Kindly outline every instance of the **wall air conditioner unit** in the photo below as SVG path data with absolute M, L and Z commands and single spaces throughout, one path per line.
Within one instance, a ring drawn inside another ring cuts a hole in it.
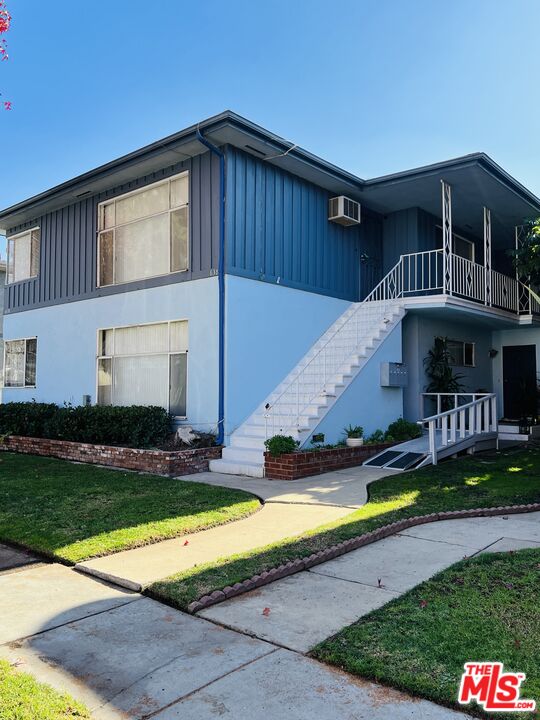
M 329 199 L 329 215 L 328 220 L 340 224 L 344 226 L 348 226 L 360 224 L 361 220 L 361 208 L 360 203 L 345 196 L 339 196 Z

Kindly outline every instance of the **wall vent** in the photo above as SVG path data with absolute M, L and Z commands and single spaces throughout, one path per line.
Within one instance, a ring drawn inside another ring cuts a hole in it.
M 329 213 L 328 220 L 345 226 L 358 225 L 361 221 L 361 208 L 360 203 L 345 196 L 337 196 L 329 200 Z

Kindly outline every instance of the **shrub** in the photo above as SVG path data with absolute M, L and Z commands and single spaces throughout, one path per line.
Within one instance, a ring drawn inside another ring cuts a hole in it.
M 59 408 L 54 404 L 30 402 L 9 402 L 11 403 L 0 404 L 0 434 L 3 435 L 7 434 L 20 435 L 32 437 L 44 437 L 44 428 L 47 421 L 52 418 Z
M 385 435 L 385 440 L 404 441 L 420 437 L 422 433 L 420 426 L 413 422 L 408 421 L 400 417 L 389 425 Z
M 299 443 L 292 436 L 276 435 L 265 441 L 265 447 L 271 455 L 275 457 L 280 455 L 294 452 L 297 450 Z
M 381 443 L 385 441 L 385 435 L 384 431 L 380 429 L 377 429 L 366 439 L 365 444 L 374 444 Z
M 106 406 L 70 406 L 58 407 L 56 404 L 32 403 L 7 403 L 0 406 L 0 434 L 9 434 L 92 443 L 118 445 L 130 447 L 147 447 L 162 444 L 171 432 L 171 418 L 163 408 L 154 406 L 130 406 L 126 407 Z

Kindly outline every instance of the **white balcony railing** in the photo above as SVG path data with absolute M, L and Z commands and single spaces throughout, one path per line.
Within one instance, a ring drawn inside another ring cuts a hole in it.
M 531 293 L 528 287 L 516 279 L 494 270 L 487 270 L 484 266 L 452 253 L 445 266 L 443 249 L 403 255 L 396 267 L 400 270 L 399 285 L 402 297 L 417 295 L 450 294 L 518 314 L 540 313 L 540 305 Z

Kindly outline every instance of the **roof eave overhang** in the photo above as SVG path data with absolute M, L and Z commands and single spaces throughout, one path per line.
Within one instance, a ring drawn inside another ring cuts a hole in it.
M 210 141 L 219 146 L 230 144 L 272 164 L 313 182 L 335 193 L 348 193 L 356 197 L 363 184 L 362 179 L 350 174 L 236 114 L 226 111 L 87 172 L 17 204 L 0 211 L 0 233 L 52 211 L 113 188 L 158 170 L 199 155 L 208 150 L 197 140 L 197 130 L 201 131 Z

